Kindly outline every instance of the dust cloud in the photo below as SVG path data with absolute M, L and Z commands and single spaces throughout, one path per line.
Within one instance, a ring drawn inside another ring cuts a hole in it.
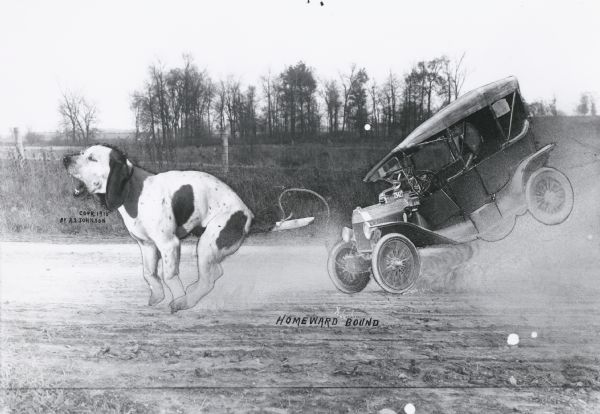
M 537 221 L 528 213 L 518 218 L 512 233 L 504 239 L 496 242 L 475 241 L 461 246 L 455 246 L 445 251 L 438 249 L 422 249 L 422 276 L 416 288 L 424 292 L 460 294 L 472 305 L 484 311 L 505 312 L 507 319 L 515 320 L 524 315 L 511 315 L 512 309 L 519 309 L 532 321 L 545 325 L 564 324 L 566 319 L 573 318 L 574 323 L 585 323 L 580 313 L 574 317 L 578 305 L 591 302 L 593 307 L 600 310 L 600 184 L 600 135 L 588 130 L 579 133 L 575 139 L 563 138 L 552 153 L 548 164 L 566 174 L 572 185 L 575 196 L 574 206 L 570 217 L 559 225 L 547 226 Z M 559 128 L 544 130 L 547 140 L 556 139 L 567 126 L 559 124 Z M 596 318 L 595 311 L 589 317 Z

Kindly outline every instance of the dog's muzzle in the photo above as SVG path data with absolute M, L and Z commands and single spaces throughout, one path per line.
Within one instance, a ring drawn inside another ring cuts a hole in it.
M 84 182 L 72 176 L 68 169 L 72 162 L 72 155 L 67 155 L 62 158 L 62 162 L 74 183 L 74 187 L 72 193 L 73 197 L 78 197 L 86 193 L 87 189 Z
M 78 197 L 86 193 L 87 189 L 84 183 L 81 181 L 73 177 L 75 184 L 72 194 L 74 197 Z

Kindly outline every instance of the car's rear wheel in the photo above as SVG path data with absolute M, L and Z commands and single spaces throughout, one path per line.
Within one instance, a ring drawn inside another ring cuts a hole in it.
M 372 256 L 372 262 L 373 276 L 376 281 L 386 292 L 399 294 L 408 291 L 414 284 L 417 280 L 420 274 L 420 256 L 415 246 L 409 239 L 402 235 L 397 233 L 392 233 L 384 236 L 377 242 L 374 248 Z
M 345 293 L 351 294 L 359 292 L 363 290 L 369 282 L 371 273 L 369 261 L 362 258 L 358 253 L 353 243 L 341 241 L 334 245 L 329 254 L 328 263 L 328 271 L 330 278 L 337 289 Z
M 544 167 L 532 173 L 527 182 L 525 189 L 526 202 L 529 210 L 535 219 L 547 225 L 552 225 L 561 223 L 567 219 L 572 210 L 574 202 L 574 196 L 572 187 L 568 179 L 564 174 L 557 170 L 549 167 Z

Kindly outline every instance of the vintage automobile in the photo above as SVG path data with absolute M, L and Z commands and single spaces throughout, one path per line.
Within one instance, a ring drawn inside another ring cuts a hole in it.
M 478 239 L 494 242 L 505 237 L 512 231 L 517 217 L 529 211 L 538 221 L 550 225 L 561 223 L 570 215 L 574 201 L 573 190 L 567 177 L 558 170 L 545 166 L 553 144 L 537 148 L 531 131 L 526 106 L 520 94 L 516 77 L 508 77 L 466 93 L 421 124 L 366 174 L 364 182 L 386 181 L 392 186 L 379 194 L 379 204 L 353 210 L 351 228 L 342 229 L 342 239 L 329 251 L 328 272 L 336 287 L 346 293 L 355 293 L 364 289 L 371 277 L 388 293 L 404 293 L 413 286 L 420 274 L 420 257 L 417 248 L 462 243 Z

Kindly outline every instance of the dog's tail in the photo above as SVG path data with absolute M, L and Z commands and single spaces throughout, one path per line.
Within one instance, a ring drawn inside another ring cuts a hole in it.
M 315 218 L 313 217 L 304 217 L 306 218 L 284 220 L 273 223 L 266 224 L 258 224 L 253 222 L 252 224 L 246 232 L 248 235 L 282 231 L 300 228 L 307 226 L 313 222 Z
M 324 203 L 326 207 L 326 220 L 328 221 L 330 217 L 330 208 L 328 203 L 323 196 L 312 190 L 301 188 L 290 188 L 284 190 L 279 196 L 278 201 L 278 205 L 281 212 L 281 220 L 269 225 L 260 225 L 253 223 L 249 230 L 248 234 L 252 234 L 272 232 L 282 231 L 300 228 L 307 226 L 315 221 L 315 217 L 306 217 L 295 219 L 293 219 L 293 213 L 287 215 L 283 207 L 282 202 L 283 196 L 288 193 L 297 192 L 307 193 L 316 197 Z

